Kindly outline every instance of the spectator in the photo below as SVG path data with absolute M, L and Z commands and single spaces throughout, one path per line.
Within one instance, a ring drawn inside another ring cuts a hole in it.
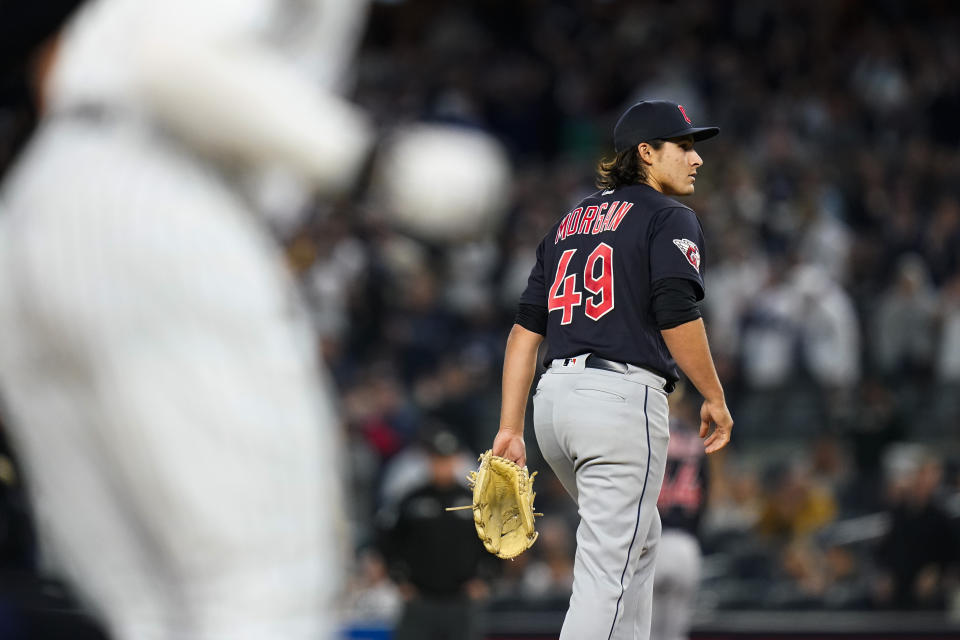
M 798 463 L 785 469 L 777 467 L 772 469 L 768 489 L 758 524 L 758 532 L 766 537 L 784 541 L 813 534 L 827 524 L 833 521 L 837 513 L 837 507 L 834 497 L 825 487 L 815 484 L 807 470 Z
M 889 491 L 889 504 L 890 529 L 877 547 L 877 559 L 886 572 L 886 579 L 878 599 L 879 606 L 896 609 L 944 609 L 946 605 L 943 584 L 949 573 L 957 564 L 960 536 L 940 503 L 938 494 L 942 479 L 942 462 L 937 458 L 922 449 L 907 452 L 904 467 L 890 478 Z
M 941 319 L 940 342 L 937 358 L 937 376 L 940 381 L 955 385 L 960 384 L 960 271 L 944 285 L 941 301 Z
M 368 625 L 375 624 L 393 627 L 399 617 L 403 604 L 399 589 L 389 579 L 386 565 L 379 553 L 371 549 L 363 549 L 358 554 L 358 571 L 348 586 L 344 606 L 346 621 Z
M 522 582 L 522 593 L 524 597 L 561 610 L 566 606 L 572 592 L 574 547 L 571 528 L 560 519 L 553 517 L 538 521 L 537 527 L 540 534 L 533 555 L 534 559 L 524 572 Z
M 859 326 L 854 307 L 850 298 L 840 285 L 817 267 L 806 265 L 795 269 L 791 275 L 792 284 L 800 306 L 796 320 L 801 328 L 804 361 L 809 371 L 822 388 L 833 391 L 849 390 L 859 380 L 860 370 L 859 353 L 860 347 Z
M 863 609 L 869 606 L 869 589 L 867 572 L 854 551 L 845 547 L 828 543 L 818 544 L 809 538 L 794 541 L 787 545 L 780 554 L 780 569 L 789 581 L 771 597 L 780 607 L 797 608 Z
M 472 492 L 458 480 L 460 444 L 450 431 L 438 431 L 427 436 L 425 442 L 429 455 L 430 478 L 426 483 L 380 514 L 380 548 L 405 600 L 403 612 L 394 634 L 395 640 L 479 640 L 480 629 L 476 602 L 488 594 L 488 584 L 480 577 L 483 563 L 491 558 L 477 539 L 471 510 L 444 511 L 448 508 L 472 503 Z
M 934 291 L 930 285 L 927 267 L 922 257 L 914 253 L 902 257 L 897 264 L 894 282 L 881 297 L 875 318 L 874 355 L 880 371 L 887 376 L 901 376 L 905 374 L 928 375 L 932 368 L 935 345 L 934 321 L 937 301 Z
M 702 534 L 705 538 L 722 541 L 731 537 L 741 537 L 755 530 L 764 506 L 760 480 L 757 473 L 748 465 L 732 458 L 732 454 L 727 454 L 722 466 L 718 465 L 720 473 L 715 473 L 711 482 L 710 502 L 704 516 Z
M 927 227 L 925 242 L 925 249 L 934 282 L 938 284 L 944 284 L 945 280 L 960 272 L 960 203 L 957 198 L 945 195 L 939 199 L 932 213 L 931 219 Z
M 797 355 L 801 333 L 799 323 L 800 302 L 787 277 L 787 266 L 781 262 L 772 266 L 768 282 L 758 293 L 744 316 L 741 353 L 745 380 L 752 389 L 765 389 L 784 385 L 797 368 Z
M 802 366 L 822 388 L 843 390 L 851 388 L 859 378 L 859 327 L 853 302 L 843 289 L 818 267 L 801 264 L 788 269 L 782 262 L 772 271 L 770 281 L 756 296 L 745 317 L 742 352 L 746 377 L 752 388 L 768 388 L 783 385 Z

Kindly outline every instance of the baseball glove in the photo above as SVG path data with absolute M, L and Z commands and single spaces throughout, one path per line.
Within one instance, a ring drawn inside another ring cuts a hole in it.
M 539 534 L 535 529 L 535 516 L 543 514 L 533 512 L 533 482 L 536 472 L 531 475 L 526 469 L 509 460 L 492 454 L 492 450 L 487 450 L 479 459 L 480 464 L 477 471 L 470 472 L 469 478 L 473 494 L 473 504 L 459 509 L 472 508 L 476 530 L 487 551 L 503 559 L 510 559 L 519 555 L 534 544 Z

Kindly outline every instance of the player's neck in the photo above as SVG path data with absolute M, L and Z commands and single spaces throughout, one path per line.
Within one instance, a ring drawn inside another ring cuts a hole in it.
M 665 193 L 662 184 L 652 176 L 648 175 L 646 179 L 640 184 L 644 184 L 652 188 L 661 193 Z

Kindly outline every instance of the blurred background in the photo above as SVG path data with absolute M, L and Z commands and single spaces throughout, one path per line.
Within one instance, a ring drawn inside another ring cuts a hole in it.
M 274 223 L 312 310 L 320 347 L 340 394 L 348 461 L 354 566 L 343 605 L 345 635 L 354 638 L 388 638 L 407 596 L 393 531 L 396 509 L 410 493 L 443 475 L 432 436 L 441 429 L 460 443 L 446 450 L 460 479 L 490 444 L 498 426 L 500 370 L 504 344 L 540 238 L 556 220 L 591 190 L 596 159 L 611 152 L 612 125 L 626 106 L 645 97 L 666 97 L 684 105 L 696 124 L 718 124 L 722 135 L 697 147 L 705 162 L 689 205 L 699 214 L 706 235 L 704 312 L 717 365 L 736 424 L 731 446 L 710 461 L 706 504 L 697 528 L 704 559 L 692 638 L 794 637 L 960 638 L 960 36 L 960 6 L 951 1 L 841 1 L 683 0 L 671 2 L 576 0 L 386 0 L 373 3 L 348 94 L 385 128 L 415 120 L 451 123 L 490 132 L 507 148 L 513 169 L 506 213 L 492 233 L 457 243 L 421 240 L 391 227 L 379 200 L 365 196 L 313 203 L 298 216 L 281 214 Z M 542 460 L 528 425 L 528 465 L 537 472 L 540 541 L 517 560 L 468 567 L 470 590 L 489 638 L 555 638 L 571 587 L 576 508 Z M 12 451 L 0 457 L 0 560 L 5 578 L 0 613 L 14 601 L 45 620 L 73 611 L 62 585 L 37 580 L 33 531 Z M 10 105 L 0 112 L 0 157 L 10 157 L 32 114 Z M 423 564 L 445 565 L 442 545 L 425 554 Z M 16 78 L 4 78 L 4 92 L 17 92 Z M 89 625 L 74 613 L 70 624 Z

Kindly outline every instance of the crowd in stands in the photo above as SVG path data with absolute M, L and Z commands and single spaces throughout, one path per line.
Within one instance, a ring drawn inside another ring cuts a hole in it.
M 720 124 L 722 135 L 697 147 L 706 161 L 690 204 L 700 215 L 707 239 L 705 319 L 736 423 L 733 445 L 718 468 L 701 537 L 707 559 L 701 601 L 702 607 L 874 609 L 956 608 L 960 473 L 960 56 L 960 12 L 941 2 L 505 2 L 490 0 L 465 6 L 439 2 L 400 2 L 376 6 L 357 68 L 355 96 L 387 125 L 421 117 L 492 131 L 509 147 L 515 170 L 511 207 L 497 235 L 451 246 L 424 243 L 391 229 L 378 202 L 321 211 L 292 241 L 306 289 L 314 301 L 327 355 L 343 397 L 351 454 L 357 540 L 371 582 L 370 528 L 377 510 L 395 498 L 416 457 L 418 431 L 425 420 L 442 420 L 477 454 L 489 447 L 497 427 L 502 349 L 540 237 L 580 198 L 591 192 L 595 161 L 610 151 L 612 125 L 625 106 L 642 97 L 669 97 L 683 104 L 695 123 Z M 537 508 L 547 513 L 544 537 L 526 557 L 505 566 L 492 591 L 495 607 L 521 592 L 533 607 L 563 606 L 570 582 L 574 507 L 542 463 L 530 428 L 531 465 L 542 472 Z

